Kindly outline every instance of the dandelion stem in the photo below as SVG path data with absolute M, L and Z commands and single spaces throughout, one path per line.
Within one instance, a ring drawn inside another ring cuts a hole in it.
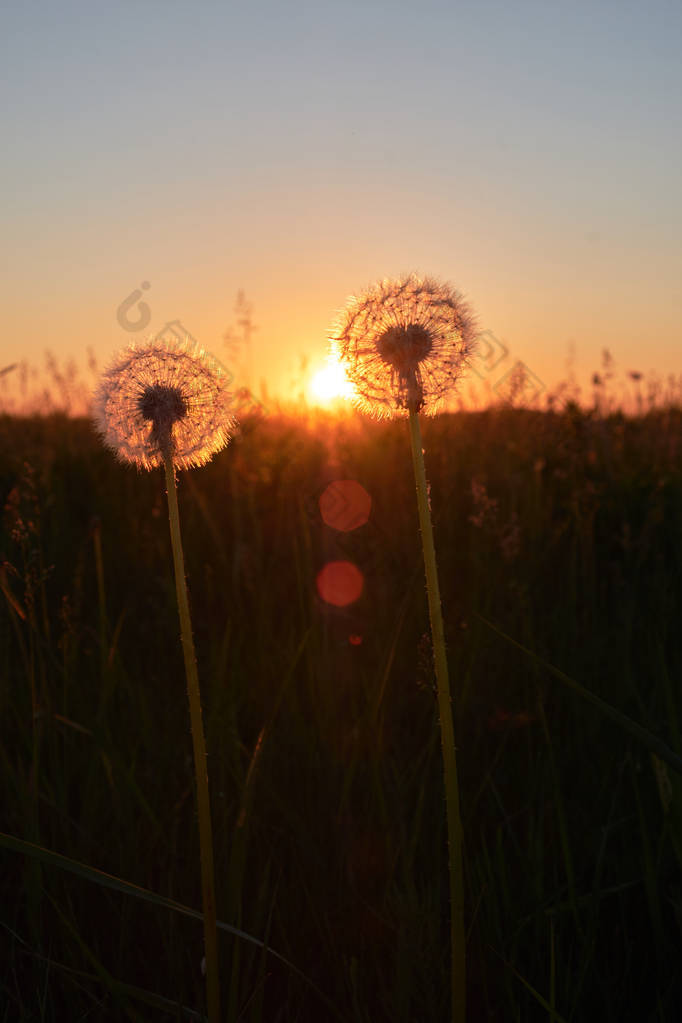
M 209 1023 L 219 1023 L 220 1005 L 216 913 L 212 833 L 205 744 L 197 666 L 192 631 L 186 582 L 174 467 L 170 445 L 164 445 L 163 457 L 165 471 L 178 607 L 190 710 L 198 809 L 204 929 L 208 1015 Z
M 452 1023 L 464 1023 L 466 1006 L 465 973 L 465 946 L 462 856 L 462 835 L 453 720 L 436 558 L 420 426 L 418 412 L 410 411 L 409 418 L 412 452 L 426 579 L 436 676 L 444 773 L 449 859 Z

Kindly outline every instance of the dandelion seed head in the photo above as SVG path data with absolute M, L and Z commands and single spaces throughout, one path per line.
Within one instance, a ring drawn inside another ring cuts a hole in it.
M 355 401 L 359 408 L 380 418 L 387 418 L 412 411 L 434 414 L 441 408 L 448 393 L 453 390 L 471 359 L 475 348 L 476 324 L 471 310 L 460 294 L 447 284 L 410 274 L 399 278 L 382 280 L 357 297 L 352 297 L 334 327 L 331 342 L 334 356 L 342 366 L 355 391 Z
M 175 467 L 182 469 L 203 465 L 229 441 L 236 424 L 229 411 L 230 397 L 226 387 L 225 373 L 217 362 L 195 343 L 172 339 L 134 343 L 118 354 L 103 375 L 94 397 L 93 418 L 105 444 L 123 461 L 131 462 L 140 468 L 151 469 L 162 463 L 164 447 L 170 451 Z
M 157 384 L 146 387 L 139 399 L 138 406 L 144 419 L 152 421 L 167 421 L 170 426 L 187 414 L 187 403 L 178 388 Z

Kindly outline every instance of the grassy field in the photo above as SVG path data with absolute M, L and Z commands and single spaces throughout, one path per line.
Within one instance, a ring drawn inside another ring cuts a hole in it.
M 673 1021 L 682 1013 L 682 782 L 673 768 L 548 669 L 550 663 L 682 754 L 682 415 L 678 409 L 600 416 L 569 405 L 560 412 L 505 409 L 443 416 L 423 425 L 453 691 L 464 827 L 470 1021 Z M 448 1019 L 448 889 L 442 770 L 427 609 L 406 424 L 283 415 L 243 421 L 238 438 L 207 467 L 180 475 L 180 503 L 209 754 L 219 918 L 276 951 L 223 931 L 220 953 L 227 1020 L 429 1023 Z M 139 475 L 102 448 L 87 421 L 57 416 L 24 419 L 0 417 L 0 831 L 195 908 L 201 907 L 191 747 L 162 472 Z M 0 1018 L 3 1022 L 198 1019 L 204 999 L 201 923 L 6 845 L 0 848 Z M 369 522 L 345 534 L 324 525 L 317 499 L 332 479 L 357 479 L 373 498 Z M 361 599 L 343 609 L 322 602 L 315 587 L 319 569 L 332 560 L 351 560 L 365 576 Z

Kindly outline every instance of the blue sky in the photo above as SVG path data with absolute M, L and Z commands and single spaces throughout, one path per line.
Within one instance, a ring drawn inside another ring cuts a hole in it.
M 7 332 L 0 348 L 0 362 L 40 358 L 44 349 L 79 358 L 90 344 L 102 359 L 131 338 L 116 323 L 116 306 L 145 279 L 154 330 L 175 317 L 218 356 L 238 287 L 246 290 L 259 326 L 253 357 L 275 391 L 284 387 L 301 355 L 322 359 L 330 320 L 347 295 L 378 277 L 413 269 L 448 279 L 468 295 L 482 322 L 551 385 L 563 375 L 569 350 L 583 375 L 597 368 L 605 346 L 623 368 L 680 373 L 681 169 L 682 9 L 678 3 L 376 3 L 48 3 L 4 4 L 0 20 L 3 56 L 1 112 L 5 152 L 0 173 L 5 206 L 5 262 L 0 285 Z

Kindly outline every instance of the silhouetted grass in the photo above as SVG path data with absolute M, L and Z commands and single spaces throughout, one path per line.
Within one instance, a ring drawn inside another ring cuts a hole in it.
M 662 409 L 637 418 L 590 413 L 570 405 L 560 412 L 503 409 L 444 416 L 423 425 L 453 683 L 465 846 L 470 1020 L 574 1020 L 674 1020 L 682 1007 L 682 793 L 676 773 L 484 622 L 484 618 L 664 740 L 679 755 L 682 713 L 682 413 Z M 219 918 L 265 942 L 301 970 L 336 1008 L 337 1014 L 295 971 L 250 943 L 222 934 L 223 985 L 232 1020 L 404 1022 L 445 1020 L 449 998 L 448 893 L 443 791 L 427 610 L 405 424 L 283 415 L 243 422 L 239 437 L 207 467 L 180 476 L 183 534 L 204 704 L 214 822 Z M 200 899 L 190 739 L 161 473 L 140 475 L 114 462 L 83 419 L 0 417 L 0 601 L 0 830 L 196 908 Z M 0 998 L 4 1020 L 164 1019 L 132 986 L 201 1012 L 201 924 L 1 847 Z M 358 479 L 374 499 L 369 523 L 346 535 L 323 525 L 316 501 L 325 484 L 336 477 Z M 325 605 L 316 593 L 315 576 L 326 560 L 353 560 L 366 576 L 362 598 L 345 610 Z

